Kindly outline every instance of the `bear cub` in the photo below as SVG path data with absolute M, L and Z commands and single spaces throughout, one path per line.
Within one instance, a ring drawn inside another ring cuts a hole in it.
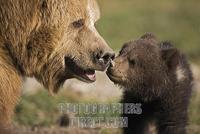
M 120 116 L 128 117 L 128 127 L 123 129 L 124 134 L 140 134 L 149 133 L 149 125 L 153 123 L 155 127 L 158 134 L 186 134 L 186 127 L 188 118 L 187 113 L 188 107 L 192 89 L 192 79 L 193 81 L 191 70 L 184 54 L 183 54 L 168 41 L 163 42 L 159 42 L 154 35 L 150 33 L 147 33 L 140 38 L 140 39 L 126 43 L 123 46 L 119 54 L 114 61 L 114 64 L 109 67 L 107 71 L 107 74 L 111 81 L 123 88 L 123 94 L 122 103 L 140 103 L 142 110 L 142 114 L 138 115 L 134 114 L 127 114 L 125 113 Z

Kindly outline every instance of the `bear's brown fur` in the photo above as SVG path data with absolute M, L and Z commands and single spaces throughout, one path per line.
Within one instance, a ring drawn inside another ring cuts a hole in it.
M 95 70 L 103 71 L 107 67 L 110 61 L 114 56 L 112 50 L 108 47 L 106 43 L 96 30 L 94 24 L 100 17 L 99 9 L 95 0 L 0 0 L 0 126 L 8 126 L 10 123 L 10 118 L 19 97 L 23 78 L 26 76 L 30 77 L 34 77 L 39 81 L 48 89 L 50 93 L 54 93 L 58 91 L 59 87 L 63 84 L 66 79 L 72 78 L 76 78 L 86 82 L 91 82 L 95 81 Z
M 124 129 L 124 134 L 141 134 L 146 133 L 147 127 L 149 123 L 154 122 L 156 126 L 158 134 L 186 134 L 187 115 L 187 111 L 190 97 L 191 93 L 192 83 L 192 74 L 190 68 L 184 55 L 170 44 L 169 42 L 158 42 L 156 38 L 153 34 L 147 33 L 138 40 L 129 42 L 124 45 L 121 50 L 118 57 L 114 61 L 114 65 L 109 68 L 107 73 L 110 79 L 121 86 L 125 89 L 123 96 L 122 103 L 141 103 L 142 114 L 138 115 L 133 115 L 124 113 L 122 116 L 128 117 L 128 123 L 129 127 Z

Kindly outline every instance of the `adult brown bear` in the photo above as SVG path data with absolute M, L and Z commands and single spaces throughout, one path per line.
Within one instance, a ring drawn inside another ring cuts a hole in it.
M 22 82 L 24 77 L 34 77 L 48 89 L 50 93 L 56 93 L 65 80 L 71 78 L 76 78 L 86 82 L 91 82 L 95 81 L 95 70 L 102 71 L 106 69 L 114 55 L 113 51 L 108 47 L 106 43 L 96 30 L 94 24 L 100 17 L 99 9 L 95 0 L 0 0 L 0 124 L 1 128 L 9 126 L 13 110 L 20 96 Z

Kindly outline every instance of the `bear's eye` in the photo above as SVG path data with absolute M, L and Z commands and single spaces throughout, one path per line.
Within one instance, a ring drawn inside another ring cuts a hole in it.
M 48 5 L 47 7 L 47 1 L 45 0 L 42 2 L 42 7 L 43 9 L 47 9 Z
M 84 19 L 80 19 L 78 20 L 73 22 L 72 24 L 74 28 L 79 28 L 83 27 L 85 22 L 84 23 Z
M 136 63 L 135 59 L 129 59 L 129 61 L 130 65 L 134 66 Z

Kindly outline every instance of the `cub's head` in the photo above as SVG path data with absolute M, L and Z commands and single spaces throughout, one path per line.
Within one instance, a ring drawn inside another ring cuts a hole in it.
M 172 67 L 177 65 L 176 61 L 179 61 L 175 58 L 178 54 L 178 51 L 171 44 L 167 42 L 160 43 L 156 40 L 155 36 L 149 33 L 148 33 L 144 35 L 140 38 L 140 39 L 126 43 L 123 46 L 119 54 L 114 61 L 113 65 L 110 66 L 107 72 L 108 77 L 115 83 L 127 88 L 138 87 L 143 87 L 143 86 L 151 88 L 156 88 L 156 87 L 168 82 L 169 78 L 167 76 L 169 72 L 173 70 L 173 68 Z

